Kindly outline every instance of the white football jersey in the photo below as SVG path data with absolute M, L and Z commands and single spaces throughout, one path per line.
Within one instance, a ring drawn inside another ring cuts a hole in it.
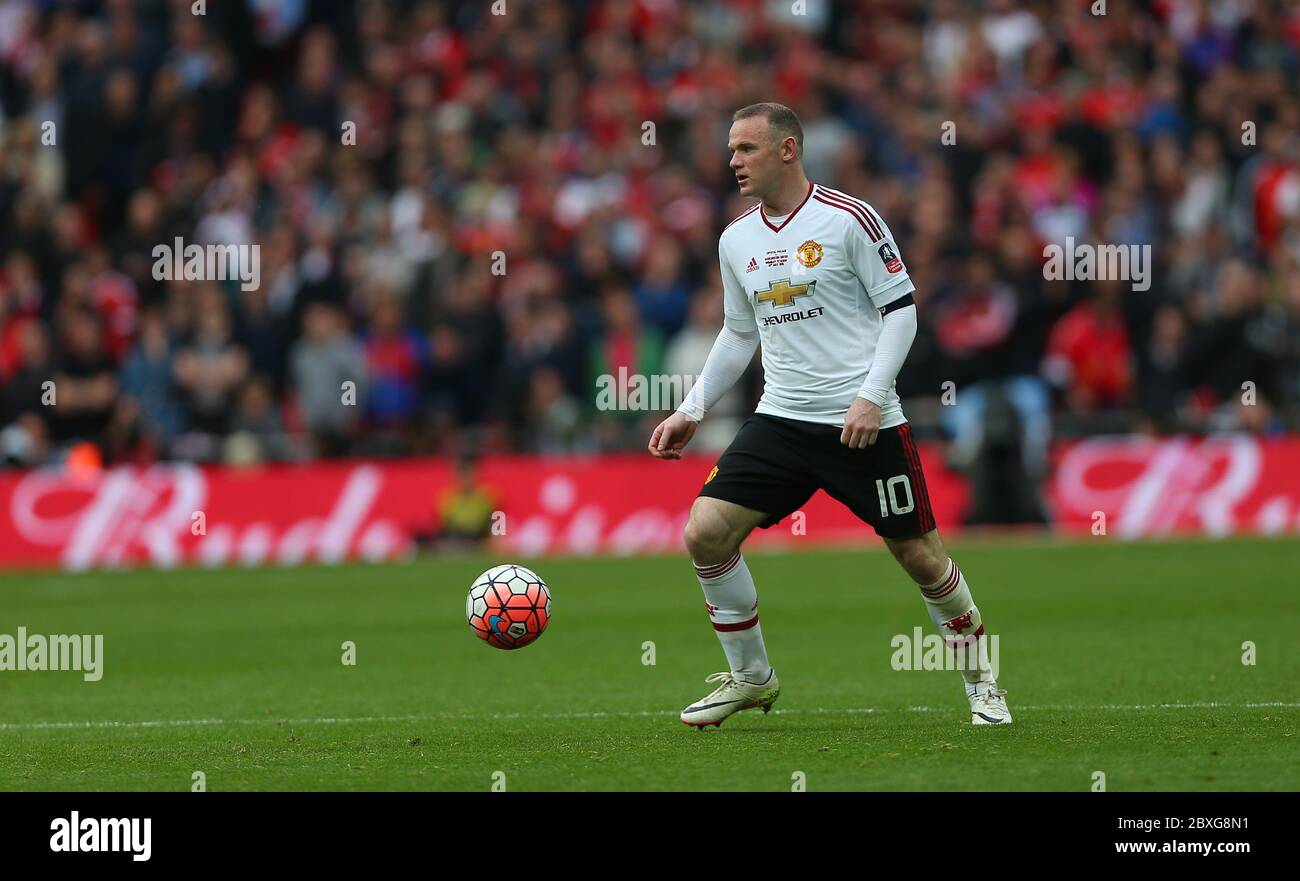
M 736 333 L 759 330 L 766 387 L 755 412 L 843 427 L 845 415 L 868 375 L 883 321 L 880 309 L 915 290 L 888 227 L 867 203 L 812 183 L 805 201 L 778 223 L 765 215 L 759 204 L 729 224 L 719 238 L 719 257 L 724 289 L 724 324 Z M 894 387 L 881 408 L 882 429 L 906 422 Z

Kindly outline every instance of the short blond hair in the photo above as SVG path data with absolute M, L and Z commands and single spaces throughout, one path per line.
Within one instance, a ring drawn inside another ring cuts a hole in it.
M 800 120 L 793 110 L 783 104 L 772 102 L 759 102 L 739 109 L 733 115 L 733 122 L 743 119 L 759 116 L 765 117 L 775 134 L 778 143 L 788 137 L 793 137 L 796 141 L 798 157 L 802 157 L 803 149 L 803 130 Z

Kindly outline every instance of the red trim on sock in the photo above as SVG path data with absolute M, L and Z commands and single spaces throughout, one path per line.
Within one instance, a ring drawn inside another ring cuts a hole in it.
M 728 573 L 738 565 L 741 559 L 741 555 L 738 551 L 731 559 L 723 563 L 706 566 L 695 565 L 695 570 L 698 577 L 704 579 L 716 579 Z
M 734 623 L 725 623 L 711 622 L 714 629 L 720 632 L 735 632 L 750 629 L 758 624 L 759 618 L 757 615 L 747 621 Z
M 939 587 L 932 588 L 920 587 L 921 591 L 926 598 L 933 600 L 939 599 L 954 591 L 960 582 L 960 572 L 954 560 L 952 563 L 952 571 L 946 580 Z

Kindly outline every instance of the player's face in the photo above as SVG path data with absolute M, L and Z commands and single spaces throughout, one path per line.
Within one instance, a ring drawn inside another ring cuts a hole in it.
M 732 153 L 730 167 L 735 174 L 741 195 L 762 197 L 779 181 L 782 164 L 779 145 L 776 141 L 766 118 L 759 116 L 738 120 L 732 124 L 729 135 L 728 148 Z

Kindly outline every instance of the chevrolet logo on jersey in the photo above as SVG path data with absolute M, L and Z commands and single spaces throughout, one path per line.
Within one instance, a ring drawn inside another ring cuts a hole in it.
M 763 326 L 769 326 L 814 318 L 821 316 L 825 311 L 825 307 L 815 307 L 804 312 L 784 312 L 769 316 L 764 316 L 759 319 Z
M 769 302 L 775 307 L 785 307 L 791 305 L 798 296 L 812 295 L 816 280 L 796 285 L 791 285 L 788 279 L 772 281 L 767 290 L 755 293 L 758 302 Z

